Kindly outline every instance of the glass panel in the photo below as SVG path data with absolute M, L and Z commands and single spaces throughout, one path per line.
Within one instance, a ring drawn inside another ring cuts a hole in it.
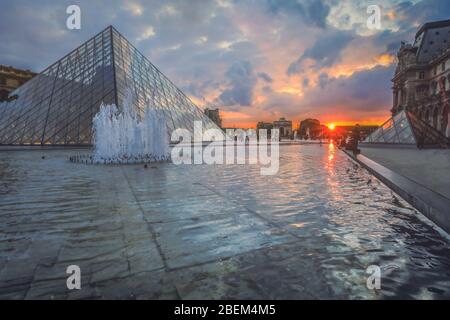
M 385 131 L 386 130 L 391 127 L 392 127 L 393 123 L 392 119 L 389 119 L 386 123 L 384 123 L 382 127 Z
M 92 119 L 102 102 L 114 104 L 117 96 L 119 107 L 127 90 L 131 89 L 135 95 L 134 104 L 137 109 L 142 110 L 147 106 L 147 100 L 152 108 L 161 109 L 166 115 L 170 131 L 179 127 L 192 130 L 194 120 L 201 120 L 206 128 L 217 128 L 213 122 L 182 92 L 121 35 L 114 29 L 109 27 L 17 89 L 13 93 L 19 95 L 17 100 L 0 104 L 0 144 L 20 143 L 85 144 L 91 143 Z
M 381 128 L 377 129 L 373 134 L 373 141 L 376 142 L 384 142 L 383 135 L 383 129 Z
M 396 137 L 396 132 L 394 128 L 392 127 L 386 130 L 383 130 L 383 137 L 385 141 L 385 142 L 390 143 L 394 143 L 395 135 Z
M 408 119 L 405 112 L 403 111 L 386 122 L 383 127 L 378 129 L 368 136 L 364 142 L 392 143 L 409 144 L 414 144 L 416 143 L 414 135 L 412 129 L 411 124 Z
M 415 143 L 413 134 L 410 127 L 407 127 L 399 133 L 399 139 L 400 143 L 410 144 L 411 143 Z

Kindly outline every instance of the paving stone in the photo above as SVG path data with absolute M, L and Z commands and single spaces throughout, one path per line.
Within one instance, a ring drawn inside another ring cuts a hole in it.
M 102 297 L 101 293 L 97 287 L 95 286 L 83 285 L 82 283 L 81 288 L 82 289 L 77 289 L 69 290 L 67 295 L 67 299 L 70 300 L 84 300 L 101 299 Z
M 225 258 L 250 250 L 272 244 L 287 242 L 294 240 L 295 238 L 287 234 L 277 234 L 272 231 L 277 228 L 259 218 L 255 218 L 245 210 L 242 210 L 229 215 L 216 215 L 210 216 L 199 221 L 190 221 L 184 220 L 173 222 L 156 224 L 154 227 L 157 233 L 157 238 L 160 243 L 170 268 L 178 268 Z
M 26 293 L 30 287 L 31 279 L 26 279 L 26 282 L 25 280 L 20 283 L 16 281 L 7 281 L 1 284 L 0 291 L 0 298 L 3 300 L 21 300 L 25 298 Z
M 58 257 L 59 252 L 62 246 L 62 244 L 57 241 L 50 239 L 46 240 L 34 240 L 31 244 L 26 253 L 27 256 L 33 261 L 37 261 L 38 264 L 48 264 L 55 263 Z
M 128 261 L 125 259 L 118 259 L 114 260 L 104 261 L 94 263 L 90 265 L 91 273 L 91 283 L 99 282 L 111 279 L 122 278 L 126 277 L 130 275 L 130 267 Z
M 145 272 L 127 277 L 124 279 L 113 279 L 97 283 L 96 286 L 101 292 L 102 298 L 107 299 L 161 299 L 165 297 L 170 297 L 170 294 L 173 293 L 174 289 L 173 285 L 166 278 L 164 271 L 157 271 L 155 272 Z
M 16 259 L 8 260 L 6 264 L 0 273 L 0 290 L 4 287 L 9 287 L 21 285 L 25 284 L 30 283 L 34 276 L 35 270 L 37 266 L 29 259 L 20 258 L 22 259 Z
M 32 281 L 30 288 L 27 293 L 25 299 L 34 300 L 38 299 L 53 300 L 65 300 L 67 297 L 68 291 L 66 283 L 66 279 L 58 279 L 60 280 L 40 281 Z
M 206 296 L 210 299 L 314 299 L 318 298 L 327 299 L 334 297 L 324 277 L 320 272 L 320 264 L 309 257 L 306 250 L 296 243 L 278 245 L 268 248 L 264 248 L 244 253 L 229 259 L 183 269 L 172 271 L 171 275 L 174 282 L 182 299 L 201 299 Z M 302 264 L 297 263 L 303 255 Z

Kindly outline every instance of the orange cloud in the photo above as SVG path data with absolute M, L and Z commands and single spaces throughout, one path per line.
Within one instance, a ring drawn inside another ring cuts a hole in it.
M 220 112 L 222 119 L 227 120 L 236 120 L 245 119 L 249 119 L 251 118 L 249 115 L 242 112 L 224 111 L 222 111 Z
M 389 11 L 391 12 L 386 13 L 386 16 L 391 20 L 395 20 L 397 18 L 397 14 L 393 11 Z
M 294 128 L 302 120 L 310 116 L 318 119 L 323 123 L 333 123 L 337 125 L 364 124 L 379 124 L 389 117 L 389 105 L 384 112 L 358 111 L 352 110 L 347 104 L 333 107 L 324 106 L 318 110 L 310 110 L 305 100 L 309 91 L 318 86 L 319 75 L 325 73 L 331 78 L 347 78 L 359 72 L 373 69 L 381 66 L 385 67 L 395 63 L 395 56 L 384 52 L 385 48 L 374 43 L 371 37 L 355 37 L 343 51 L 340 59 L 332 67 L 312 68 L 305 67 L 300 74 L 287 74 L 288 67 L 304 50 L 313 45 L 317 38 L 318 34 L 306 33 L 299 37 L 290 38 L 286 42 L 272 20 L 267 20 L 266 13 L 252 8 L 252 19 L 248 19 L 249 12 L 245 10 L 234 11 L 229 17 L 240 30 L 241 34 L 239 41 L 249 41 L 254 45 L 258 54 L 257 59 L 251 60 L 255 72 L 265 72 L 272 78 L 271 82 L 258 81 L 253 94 L 252 105 L 248 107 L 230 106 L 236 111 L 226 111 L 226 106 L 216 105 L 222 110 L 223 127 L 255 127 L 258 121 L 273 121 L 283 116 L 293 121 Z M 224 88 L 216 87 L 208 90 L 204 100 L 193 99 L 195 103 L 202 107 L 217 100 Z M 223 74 L 226 70 L 226 66 L 219 65 L 220 70 L 219 74 Z M 228 47 L 234 44 L 230 43 Z
M 366 70 L 370 70 L 376 67 L 381 66 L 388 66 L 395 62 L 395 56 L 388 54 L 383 54 L 376 56 L 369 61 L 365 62 L 361 62 L 355 61 L 349 64 L 339 64 L 335 66 L 329 71 L 329 75 L 335 77 L 343 76 L 348 77 L 354 74 L 354 73 Z

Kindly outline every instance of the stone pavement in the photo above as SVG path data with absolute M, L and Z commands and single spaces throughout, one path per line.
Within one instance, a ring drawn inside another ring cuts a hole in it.
M 331 146 L 285 146 L 281 152 L 280 172 L 274 176 L 261 176 L 259 166 L 178 166 L 167 164 L 118 166 L 72 164 L 67 159 L 79 151 L 56 150 L 50 151 L 0 151 L 0 299 L 286 299 L 412 297 L 432 298 L 450 295 L 445 274 L 449 264 L 448 242 L 417 217 L 417 213 L 391 194 L 390 190 Z M 395 264 L 397 272 L 386 274 L 384 292 L 375 292 L 366 288 L 366 267 L 374 263 L 389 269 Z M 77 264 L 81 269 L 82 290 L 68 290 L 66 286 L 66 267 Z
M 244 206 L 231 202 L 222 195 L 195 181 L 179 181 L 175 175 L 172 180 L 162 176 L 171 173 L 157 170 L 157 164 L 146 171 L 140 166 L 115 167 L 78 165 L 69 163 L 55 151 L 44 154 L 46 158 L 41 160 L 40 152 L 20 153 L 12 155 L 17 161 L 3 162 L 0 170 L 2 185 L 0 213 L 0 299 L 119 299 L 274 298 L 314 298 L 318 296 L 330 297 L 327 286 L 315 271 L 314 259 L 308 259 L 301 265 L 296 264 L 300 256 L 308 256 L 308 250 L 299 244 L 296 237 L 270 221 L 259 216 Z M 66 268 L 73 263 L 81 268 L 82 289 L 69 291 L 66 286 Z M 153 183 L 149 184 L 142 178 L 144 172 Z M 308 288 L 301 285 L 299 279 L 309 283 Z M 95 178 L 90 180 L 94 170 Z
M 419 184 L 424 186 L 450 199 L 450 150 L 446 149 L 429 149 L 403 148 L 362 147 L 360 147 L 362 154 L 387 168 L 412 180 Z

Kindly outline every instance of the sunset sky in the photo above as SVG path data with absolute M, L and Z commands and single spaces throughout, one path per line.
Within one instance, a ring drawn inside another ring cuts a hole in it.
M 351 124 L 358 122 L 364 124 L 379 124 L 388 117 L 391 106 L 391 80 L 395 67 L 396 59 L 395 54 L 402 40 L 411 42 L 419 26 L 426 21 L 450 19 L 450 0 L 399 1 L 320 0 L 252 0 L 244 1 L 230 0 L 148 1 L 144 0 L 72 1 L 27 1 L 0 1 L 0 64 L 40 71 L 107 26 L 112 24 L 164 73 L 200 106 L 212 105 L 221 108 L 225 126 L 249 127 L 260 121 L 272 121 L 282 116 L 297 122 L 307 117 L 314 117 L 324 123 Z M 82 9 L 81 30 L 66 30 L 66 6 L 77 3 Z M 382 13 L 380 30 L 369 30 L 366 25 L 368 4 L 379 4 Z

